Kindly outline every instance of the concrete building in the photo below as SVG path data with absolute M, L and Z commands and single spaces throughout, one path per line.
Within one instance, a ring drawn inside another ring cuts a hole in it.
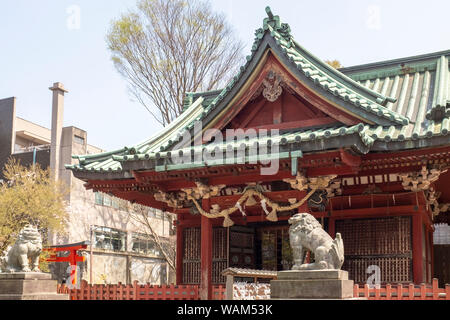
M 79 265 L 81 278 L 92 283 L 131 283 L 135 281 L 142 283 L 162 284 L 174 282 L 173 275 L 169 268 L 166 260 L 146 228 L 132 218 L 135 213 L 130 203 L 108 195 L 84 189 L 82 181 L 74 177 L 71 171 L 65 169 L 64 164 L 73 163 L 72 154 L 93 154 L 102 152 L 102 149 L 88 144 L 87 132 L 74 126 L 63 127 L 64 96 L 67 92 L 61 83 L 56 83 L 49 89 L 53 92 L 52 117 L 52 129 L 46 128 L 30 121 L 16 116 L 16 97 L 0 99 L 0 168 L 2 169 L 10 156 L 20 160 L 21 164 L 26 165 L 36 162 L 45 168 L 50 166 L 52 174 L 55 178 L 63 181 L 69 188 L 66 199 L 69 221 L 65 236 L 49 235 L 49 245 L 60 245 L 88 241 L 92 243 L 84 253 L 87 262 Z M 145 208 L 144 212 L 148 215 L 151 225 L 166 247 L 174 240 L 172 216 L 161 211 Z M 68 276 L 66 263 L 56 263 L 51 266 L 53 274 L 61 281 L 65 280 Z

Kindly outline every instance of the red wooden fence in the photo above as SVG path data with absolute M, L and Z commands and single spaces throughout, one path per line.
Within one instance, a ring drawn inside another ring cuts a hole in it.
M 354 298 L 366 298 L 370 300 L 450 300 L 450 284 L 446 284 L 444 289 L 439 288 L 437 279 L 433 279 L 432 285 L 426 284 L 416 285 L 412 284 L 404 285 L 400 284 L 394 285 L 387 284 L 378 288 L 370 288 L 367 284 L 361 287 L 357 284 L 354 285 Z
M 226 298 L 225 299 L 226 290 L 226 286 L 224 285 L 215 285 L 217 286 L 213 286 L 213 300 L 225 300 Z
M 157 286 L 146 284 L 141 285 L 136 282 L 132 285 L 124 285 L 120 283 L 116 285 L 91 285 L 83 280 L 79 289 L 70 289 L 64 285 L 58 285 L 58 293 L 70 294 L 70 300 L 200 300 L 198 285 L 187 285 L 183 286 L 167 285 Z M 433 279 L 432 285 L 424 284 L 419 286 L 414 284 L 404 285 L 400 284 L 394 285 L 384 285 L 378 288 L 370 288 L 367 284 L 361 287 L 357 284 L 354 285 L 354 298 L 366 298 L 370 300 L 450 300 L 450 284 L 447 284 L 444 289 L 438 288 L 438 279 Z M 222 285 L 213 286 L 213 300 L 224 300 L 226 288 Z
M 83 280 L 79 289 L 70 289 L 65 285 L 58 285 L 58 293 L 64 293 L 69 294 L 71 300 L 200 300 L 198 285 L 162 285 L 162 286 L 146 284 L 138 284 L 137 281 L 132 285 L 117 284 L 111 285 L 94 284 L 92 285 Z M 213 286 L 213 296 L 215 300 L 221 300 L 225 299 L 225 285 Z

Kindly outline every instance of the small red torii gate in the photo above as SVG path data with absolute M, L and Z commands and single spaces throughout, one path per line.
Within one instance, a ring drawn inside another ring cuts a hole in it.
M 56 245 L 45 248 L 42 250 L 50 252 L 50 257 L 46 258 L 46 262 L 69 262 L 71 269 L 70 277 L 71 277 L 73 286 L 77 285 L 77 262 L 85 262 L 86 258 L 83 256 L 78 255 L 78 250 L 85 250 L 90 243 L 89 241 L 83 241 L 78 243 L 61 245 Z M 56 253 L 59 252 L 63 252 L 65 251 L 69 252 L 69 255 L 64 257 L 58 257 Z

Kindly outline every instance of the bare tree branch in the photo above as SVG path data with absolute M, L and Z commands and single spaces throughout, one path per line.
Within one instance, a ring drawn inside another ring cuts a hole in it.
M 175 272 L 176 271 L 175 258 L 175 251 L 174 246 L 171 245 L 159 236 L 158 232 L 156 232 L 155 227 L 149 217 L 149 208 L 140 205 L 134 204 L 132 209 L 129 214 L 131 219 L 135 221 L 142 229 L 147 236 L 153 240 L 159 249 L 170 268 Z
M 224 86 L 234 74 L 243 61 L 243 43 L 234 37 L 232 29 L 227 23 L 224 15 L 213 12 L 209 3 L 198 0 L 138 0 L 136 11 L 132 11 L 113 21 L 107 35 L 107 44 L 118 72 L 127 80 L 131 93 L 159 123 L 165 126 L 175 119 L 183 111 L 183 100 L 186 92 L 209 91 Z

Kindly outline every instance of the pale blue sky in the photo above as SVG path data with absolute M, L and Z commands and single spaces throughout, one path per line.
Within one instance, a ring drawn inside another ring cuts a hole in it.
M 138 143 L 147 139 L 161 128 L 143 107 L 130 99 L 125 82 L 115 70 L 105 44 L 105 35 L 111 20 L 135 5 L 135 0 L 45 0 L 33 1 L 16 0 L 0 2 L 0 99 L 13 96 L 17 97 L 17 115 L 50 128 L 51 92 L 47 89 L 54 81 L 62 82 L 69 91 L 65 100 L 64 126 L 74 125 L 87 131 L 89 143 L 108 150 Z M 255 29 L 260 27 L 265 16 L 265 6 L 270 5 L 274 14 L 280 15 L 283 22 L 289 23 L 296 40 L 312 53 L 323 59 L 339 59 L 344 66 L 348 66 L 433 52 L 450 49 L 450 29 L 448 25 L 448 14 L 450 10 L 450 1 L 446 0 L 342 0 L 336 1 L 250 0 L 212 0 L 214 8 L 225 13 L 241 39 L 247 44 L 246 56 L 253 41 Z M 80 8 L 80 28 L 71 28 L 71 13 L 73 8 Z

